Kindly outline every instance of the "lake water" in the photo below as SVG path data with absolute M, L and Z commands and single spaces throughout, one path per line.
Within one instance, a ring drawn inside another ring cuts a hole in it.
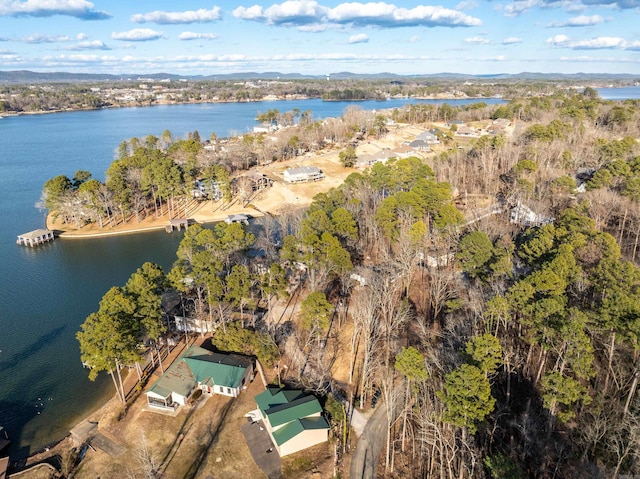
M 222 137 L 252 129 L 257 114 L 275 108 L 282 112 L 298 108 L 302 111 L 311 110 L 315 119 L 340 116 L 346 107 L 353 105 L 366 109 L 394 108 L 409 103 L 443 103 L 438 101 L 393 100 L 385 102 L 323 102 L 317 99 L 283 102 L 177 105 L 101 110 L 3 118 L 0 122 L 0 297 L 0 425 L 6 427 L 12 440 L 11 457 L 22 457 L 65 435 L 70 427 L 87 412 L 97 407 L 112 390 L 111 380 L 104 374 L 94 384 L 87 379 L 87 371 L 82 368 L 75 334 L 88 314 L 96 310 L 101 297 L 112 285 L 121 285 L 145 261 L 157 262 L 167 271 L 173 262 L 181 235 L 153 232 L 100 239 L 60 240 L 35 249 L 16 246 L 16 235 L 44 226 L 44 213 L 35 207 L 45 181 L 59 174 L 71 176 L 79 169 L 89 170 L 101 180 L 120 142 L 134 136 L 159 135 L 168 128 L 177 138 L 197 129 L 203 139 L 213 132 Z M 470 103 L 469 100 L 447 101 L 451 105 Z M 481 100 L 495 104 L 501 100 Z
M 602 99 L 611 100 L 639 99 L 640 99 L 640 85 L 635 87 L 615 88 L 601 88 L 597 89 L 599 94 Z

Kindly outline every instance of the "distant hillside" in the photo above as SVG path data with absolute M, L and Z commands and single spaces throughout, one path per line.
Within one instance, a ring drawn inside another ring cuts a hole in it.
M 516 74 L 508 74 L 502 73 L 487 75 L 471 75 L 446 72 L 433 74 L 415 75 L 403 75 L 387 72 L 371 74 L 360 74 L 349 72 L 338 72 L 325 75 L 308 75 L 297 73 L 265 72 L 243 72 L 227 74 L 199 75 L 190 76 L 167 73 L 140 74 L 132 73 L 124 73 L 119 75 L 60 72 L 36 72 L 24 70 L 0 71 L 0 83 L 62 83 L 114 81 L 131 81 L 147 79 L 161 80 L 165 79 L 174 80 L 185 79 L 194 81 L 203 80 L 275 80 L 322 79 L 339 80 L 358 79 L 381 80 L 387 79 L 394 80 L 422 80 L 426 79 L 449 80 L 500 80 L 505 81 L 509 80 L 566 81 L 593 81 L 597 80 L 614 81 L 622 81 L 627 80 L 640 81 L 640 76 L 631 74 L 595 74 L 581 73 L 569 74 L 524 72 Z

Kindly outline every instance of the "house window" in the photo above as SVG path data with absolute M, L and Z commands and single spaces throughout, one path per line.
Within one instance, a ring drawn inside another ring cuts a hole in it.
M 221 386 L 219 386 L 219 391 L 220 393 L 224 393 L 224 388 Z
M 227 394 L 231 394 L 231 388 L 227 388 Z

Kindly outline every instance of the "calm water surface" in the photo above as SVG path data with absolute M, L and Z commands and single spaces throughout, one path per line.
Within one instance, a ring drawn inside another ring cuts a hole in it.
M 159 136 L 167 128 L 178 138 L 195 129 L 206 139 L 212 131 L 222 137 L 251 130 L 256 114 L 275 108 L 282 112 L 298 108 L 302 111 L 311 110 L 315 119 L 341 115 L 346 106 L 355 105 L 364 109 L 391 108 L 418 101 L 401 100 L 346 103 L 306 100 L 301 101 L 230 104 L 179 105 L 116 109 L 4 118 L 0 120 L 0 297 L 0 425 L 6 427 L 13 441 L 11 455 L 15 458 L 27 455 L 64 436 L 72 425 L 87 412 L 94 409 L 113 391 L 110 379 L 104 373 L 94 384 L 87 379 L 87 371 L 82 368 L 75 334 L 88 314 L 96 310 L 101 297 L 112 285 L 121 285 L 145 261 L 157 262 L 167 271 L 173 262 L 181 235 L 155 232 L 99 239 L 58 240 L 35 250 L 15 245 L 16 235 L 44 226 L 45 213 L 35 207 L 45 181 L 59 174 L 71 176 L 79 169 L 89 170 L 101 180 L 119 143 L 132 136 L 144 137 L 149 134 Z M 470 103 L 464 101 L 447 101 L 452 104 Z M 482 100 L 494 104 L 500 100 Z

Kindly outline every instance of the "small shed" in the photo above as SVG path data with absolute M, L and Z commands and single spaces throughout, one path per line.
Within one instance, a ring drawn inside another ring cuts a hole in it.
M 324 175 L 320 168 L 313 166 L 303 166 L 294 168 L 287 169 L 284 173 L 284 180 L 290 183 L 294 183 L 314 181 L 318 181 L 323 179 Z
M 46 229 L 39 229 L 17 236 L 17 244 L 20 245 L 30 246 L 33 247 L 51 241 L 55 240 L 54 232 L 50 230 Z

